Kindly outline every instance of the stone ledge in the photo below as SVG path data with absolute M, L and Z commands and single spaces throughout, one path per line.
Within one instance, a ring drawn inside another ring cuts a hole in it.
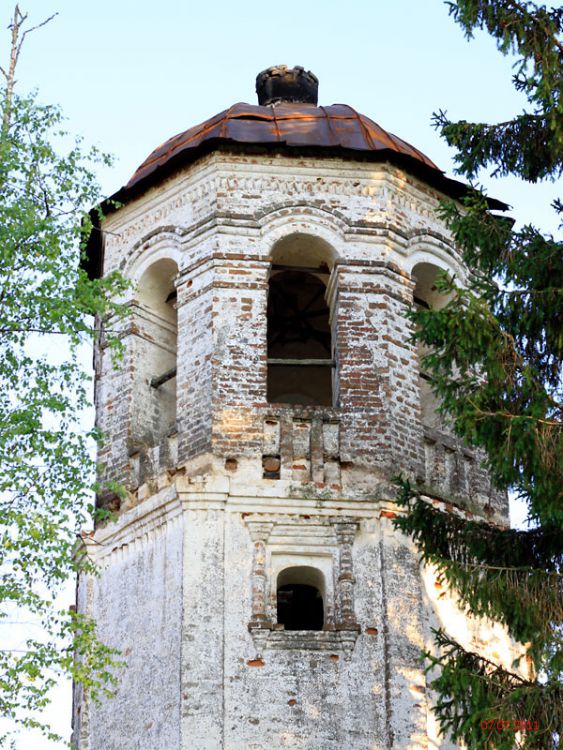
M 308 631 L 295 631 L 273 630 L 262 627 L 248 626 L 257 648 L 262 651 L 269 650 L 278 650 L 291 651 L 304 650 L 328 652 L 344 652 L 348 657 L 353 650 L 361 628 L 357 626 L 344 627 L 340 626 L 338 630 Z

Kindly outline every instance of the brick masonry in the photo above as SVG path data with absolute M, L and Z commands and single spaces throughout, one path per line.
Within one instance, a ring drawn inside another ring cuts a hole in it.
M 430 627 L 445 620 L 465 643 L 494 651 L 509 664 L 513 652 L 502 630 L 468 620 L 438 591 L 433 572 L 420 568 L 414 547 L 393 530 L 393 476 L 400 472 L 424 484 L 429 497 L 448 508 L 507 522 L 507 499 L 493 490 L 477 455 L 464 446 L 443 426 L 423 423 L 417 354 L 404 313 L 413 300 L 413 268 L 421 262 L 452 270 L 462 281 L 466 274 L 451 238 L 434 213 L 441 195 L 389 163 L 251 153 L 221 148 L 110 215 L 105 224 L 104 272 L 118 268 L 137 283 L 163 259 L 176 263 L 177 373 L 170 383 L 176 394 L 176 424 L 163 423 L 171 411 L 157 401 L 149 381 L 171 365 L 170 328 L 163 358 L 155 355 L 166 327 L 154 317 L 143 324 L 135 312 L 122 332 L 126 355 L 116 371 L 102 343 L 95 356 L 97 421 L 107 437 L 99 456 L 103 478 L 123 483 L 128 493 L 121 501 L 105 492 L 98 500 L 117 511 L 118 519 L 84 540 L 101 571 L 99 577 L 79 581 L 78 608 L 95 616 L 102 636 L 124 653 L 127 663 L 115 698 L 94 706 L 76 691 L 73 740 L 80 750 L 222 750 L 448 748 L 448 743 L 435 736 L 426 681 L 419 659 L 420 649 L 430 644 Z M 316 265 L 321 257 L 331 271 L 327 287 L 335 360 L 333 407 L 267 403 L 266 305 L 270 264 L 293 237 L 309 237 Z M 277 573 L 290 566 L 314 566 L 324 581 L 325 630 L 285 632 L 276 627 L 275 597 Z M 140 304 L 139 291 L 130 292 L 134 311 Z

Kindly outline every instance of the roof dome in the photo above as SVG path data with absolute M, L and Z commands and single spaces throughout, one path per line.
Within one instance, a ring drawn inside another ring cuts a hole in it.
M 248 144 L 294 148 L 314 148 L 372 153 L 379 152 L 393 160 L 393 156 L 399 156 L 441 173 L 439 169 L 427 156 L 410 144 L 385 130 L 374 121 L 347 105 L 339 104 L 324 107 L 304 102 L 282 102 L 263 106 L 238 103 L 200 124 L 174 136 L 152 152 L 136 171 L 126 186 L 128 190 L 164 169 L 194 160 L 204 147 L 223 143 Z
M 154 150 L 137 169 L 127 184 L 104 202 L 104 210 L 111 211 L 111 200 L 124 203 L 154 185 L 178 169 L 195 161 L 198 157 L 223 145 L 235 145 L 253 148 L 315 152 L 321 155 L 336 155 L 391 162 L 404 169 L 445 194 L 458 199 L 466 194 L 468 186 L 446 176 L 432 160 L 412 145 L 383 128 L 371 119 L 345 104 L 317 106 L 318 78 L 312 73 L 299 66 L 289 69 L 284 64 L 263 70 L 256 78 L 256 90 L 260 104 L 237 103 L 205 121 L 174 136 Z M 501 201 L 489 199 L 490 208 L 507 208 Z
M 290 69 L 282 65 L 272 67 L 258 74 L 256 83 L 259 105 L 237 103 L 211 118 L 172 137 L 152 152 L 138 168 L 127 184 L 103 202 L 100 207 L 105 215 L 115 210 L 118 203 L 124 204 L 184 166 L 193 162 L 199 157 L 223 145 L 291 152 L 367 159 L 394 163 L 446 195 L 456 198 L 466 195 L 468 186 L 445 176 L 443 171 L 422 152 L 407 142 L 384 129 L 374 121 L 345 104 L 317 106 L 318 80 L 314 74 L 298 66 Z M 94 229 L 90 234 L 84 266 L 93 278 L 101 273 L 101 241 L 99 209 L 93 209 L 90 214 Z M 490 208 L 507 209 L 505 204 L 491 198 L 487 200 Z

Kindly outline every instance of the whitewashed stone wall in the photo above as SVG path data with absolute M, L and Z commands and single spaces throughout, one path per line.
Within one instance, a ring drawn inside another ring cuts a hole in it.
M 393 530 L 393 476 L 400 471 L 425 483 L 434 501 L 506 522 L 506 498 L 493 491 L 478 458 L 450 435 L 422 423 L 417 356 L 403 312 L 412 301 L 411 269 L 420 261 L 451 269 L 464 278 L 459 256 L 434 212 L 440 196 L 417 180 L 387 164 L 217 151 L 111 215 L 106 223 L 104 272 L 119 268 L 136 281 L 156 261 L 168 258 L 177 262 L 177 432 L 156 435 L 143 451 L 136 440 L 136 410 L 143 401 L 134 356 L 138 331 L 131 323 L 123 333 L 126 353 L 122 368 L 115 372 L 103 346 L 96 356 L 97 421 L 109 438 L 101 452 L 102 478 L 116 479 L 128 488 L 125 501 L 107 494 L 98 500 L 118 513 L 118 522 L 98 529 L 87 547 L 102 569 L 99 578 L 80 581 L 78 607 L 96 617 L 102 636 L 123 652 L 127 663 L 116 697 L 96 707 L 76 692 L 73 739 L 80 750 L 329 750 L 374 750 L 449 747 L 435 736 L 419 651 L 430 644 L 430 627 L 441 621 L 463 635 L 472 632 L 465 619 L 445 609 L 430 573 L 421 574 L 415 548 Z M 333 407 L 287 406 L 266 401 L 266 311 L 268 275 L 277 242 L 297 233 L 323 240 L 331 273 L 328 289 L 335 349 L 337 398 Z M 275 589 L 278 570 L 293 565 L 317 565 L 325 577 L 325 631 L 287 632 L 275 628 Z M 509 648 L 502 632 L 487 633 L 475 625 L 479 648 Z

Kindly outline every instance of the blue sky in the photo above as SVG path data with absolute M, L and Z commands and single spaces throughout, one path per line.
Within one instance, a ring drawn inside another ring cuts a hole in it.
M 431 113 L 443 107 L 456 118 L 493 121 L 506 119 L 523 108 L 524 100 L 510 88 L 511 60 L 502 57 L 489 37 L 481 33 L 469 44 L 441 0 L 351 0 L 347 3 L 330 0 L 308 0 L 280 5 L 252 0 L 201 2 L 102 0 L 94 3 L 77 0 L 24 0 L 22 5 L 34 23 L 57 11 L 59 15 L 48 25 L 27 38 L 18 72 L 20 90 L 37 88 L 42 100 L 60 103 L 69 121 L 69 128 L 117 157 L 115 168 L 100 175 L 105 192 L 111 193 L 124 183 L 147 154 L 160 142 L 238 101 L 255 102 L 254 81 L 257 73 L 270 65 L 284 63 L 309 68 L 320 78 L 320 104 L 347 103 L 427 153 L 436 163 L 452 175 L 451 152 L 431 126 Z M 490 191 L 514 206 L 518 221 L 534 221 L 550 230 L 556 230 L 554 215 L 548 206 L 556 191 L 550 183 L 525 189 L 512 180 L 497 180 Z M 0 59 L 6 60 L 9 35 L 5 32 L 0 39 Z M 9 4 L 3 3 L 2 26 L 8 17 Z
M 36 88 L 41 101 L 60 104 L 68 119 L 68 129 L 115 155 L 117 163 L 99 174 L 104 193 L 111 193 L 124 183 L 153 148 L 172 135 L 202 121 L 237 101 L 255 102 L 254 81 L 257 73 L 273 64 L 301 65 L 313 71 L 320 79 L 319 103 L 346 102 L 419 148 L 453 176 L 452 153 L 431 126 L 431 112 L 445 108 L 453 118 L 492 121 L 508 119 L 524 107 L 524 101 L 511 88 L 511 60 L 501 57 L 491 39 L 481 34 L 470 44 L 449 16 L 442 0 L 307 0 L 277 4 L 252 0 L 201 2 L 162 0 L 96 0 L 22 0 L 21 5 L 33 25 L 56 11 L 60 15 L 27 38 L 18 69 L 18 88 L 21 93 Z M 548 205 L 558 192 L 552 183 L 527 187 L 512 179 L 491 181 L 482 176 L 492 194 L 515 206 L 512 213 L 519 223 L 530 221 L 555 233 L 555 217 Z M 51 714 L 60 731 L 69 734 L 70 707 L 68 687 L 57 690 Z M 0 5 L 0 63 L 6 64 L 9 45 L 8 23 L 11 11 L 10 2 Z M 53 745 L 22 735 L 17 750 L 45 750 Z

